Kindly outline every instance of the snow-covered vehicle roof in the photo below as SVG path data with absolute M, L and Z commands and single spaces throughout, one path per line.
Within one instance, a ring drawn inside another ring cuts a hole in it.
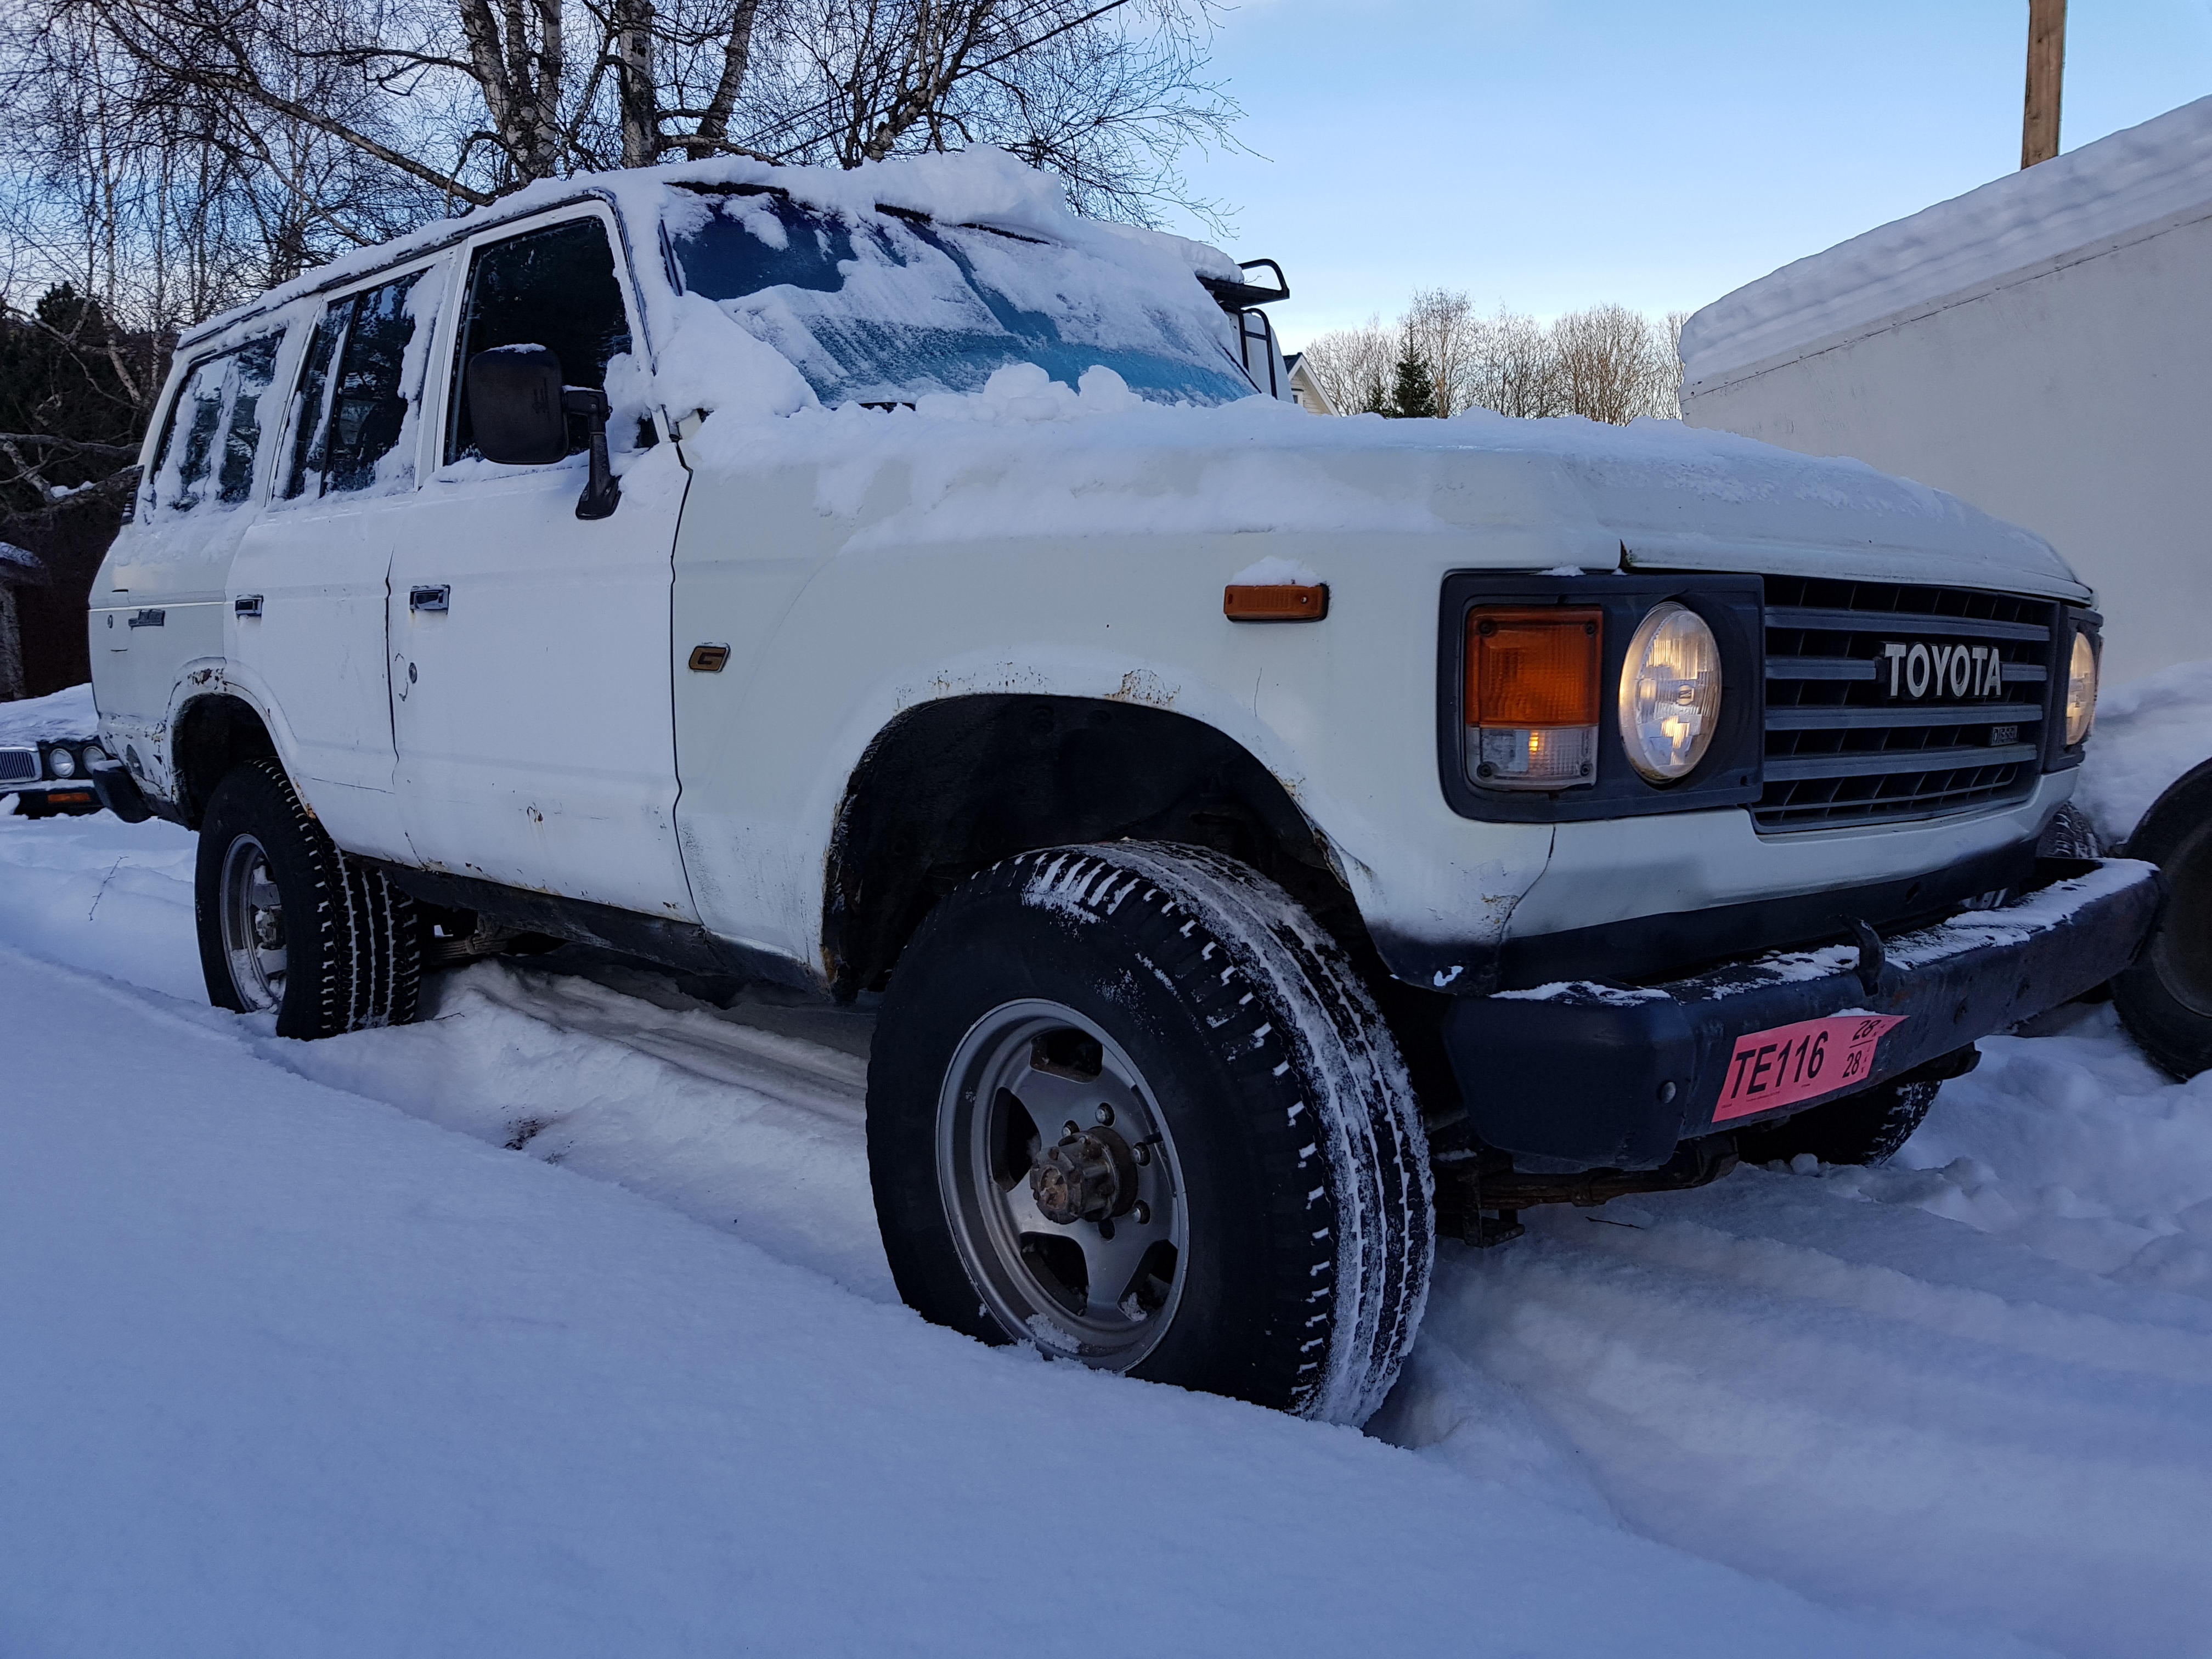
M 1686 394 L 1714 387 L 1770 365 L 1865 336 L 1904 318 L 1940 309 L 1999 287 L 2097 255 L 2212 214 L 2212 97 L 2207 97 L 1790 264 L 1721 298 L 1692 316 L 1680 337 Z
M 642 229 L 667 216 L 672 237 L 698 228 L 707 206 L 719 199 L 765 207 L 764 198 L 798 206 L 811 228 L 889 233 L 903 227 L 992 234 L 1082 255 L 1097 268 L 1088 278 L 1095 289 L 1110 270 L 1126 285 L 1186 290 L 1195 302 L 1208 300 L 1204 283 L 1232 288 L 1246 281 L 1238 263 L 1217 247 L 1148 228 L 1082 217 L 1071 210 L 1056 180 L 1002 151 L 982 145 L 964 152 L 891 159 L 850 170 L 769 164 L 739 156 L 541 180 L 484 207 L 429 224 L 392 241 L 351 252 L 211 319 L 185 333 L 186 348 L 221 337 L 254 317 L 414 256 L 432 252 L 494 225 L 590 195 L 612 202 L 629 225 Z M 657 310 L 656 275 L 672 293 L 684 285 L 672 264 L 678 251 L 664 246 L 662 259 L 633 246 L 633 261 L 645 286 L 648 313 Z M 732 211 L 729 217 L 748 224 L 766 251 L 787 251 L 793 216 Z M 914 251 L 911 240 L 889 250 L 891 260 Z M 702 275 L 716 262 L 701 258 Z
M 1748 441 L 1649 420 L 1624 429 L 1574 418 L 1521 422 L 1477 410 L 1445 422 L 1317 418 L 1260 393 L 1244 374 L 1232 317 L 1245 275 L 1229 255 L 1202 243 L 1075 216 L 1055 180 L 1000 151 L 981 149 L 835 171 L 727 159 L 551 181 L 308 274 L 196 331 L 188 346 L 248 337 L 269 311 L 528 214 L 595 196 L 615 206 L 627 236 L 649 349 L 608 365 L 613 429 L 652 409 L 707 423 L 687 429 L 698 461 L 735 471 L 830 462 L 821 488 L 840 496 L 892 464 L 912 481 L 913 500 L 860 533 L 872 545 L 1036 534 L 1092 537 L 1135 533 L 1408 534 L 1522 531 L 1534 563 L 1837 574 L 2086 595 L 2048 544 L 1942 494 L 1846 460 L 1813 459 Z

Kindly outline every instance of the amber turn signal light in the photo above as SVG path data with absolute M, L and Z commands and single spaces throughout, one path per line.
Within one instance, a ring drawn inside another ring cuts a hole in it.
M 1231 585 L 1224 586 L 1224 614 L 1232 621 L 1255 622 L 1300 622 L 1322 620 L 1328 614 L 1328 588 L 1325 584 Z
M 1492 788 L 1554 790 L 1595 783 L 1602 660 L 1602 612 L 1594 608 L 1486 608 L 1472 610 L 1467 620 L 1465 703 L 1467 769 L 1475 782 Z

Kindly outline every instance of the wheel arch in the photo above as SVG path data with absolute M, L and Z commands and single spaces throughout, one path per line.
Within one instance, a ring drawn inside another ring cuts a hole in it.
M 1103 698 L 1013 693 L 963 695 L 906 708 L 878 731 L 854 769 L 836 813 L 825 863 L 821 959 L 840 998 L 883 986 L 904 944 L 938 898 L 972 874 L 1016 854 L 1055 845 L 1125 838 L 1208 847 L 1263 871 L 1335 933 L 1368 947 L 1356 902 L 1334 869 L 1326 842 L 1279 780 L 1237 740 L 1199 718 L 1155 707 Z
M 209 799 L 223 776 L 240 763 L 264 757 L 281 759 L 276 744 L 259 710 L 246 699 L 228 690 L 204 693 L 182 702 L 173 719 L 170 755 L 177 816 L 185 827 L 197 830 L 203 821 Z

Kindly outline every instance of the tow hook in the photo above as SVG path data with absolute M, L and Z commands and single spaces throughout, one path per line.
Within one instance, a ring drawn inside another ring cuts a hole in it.
M 1070 1121 L 1061 1139 L 1038 1153 L 1029 1176 L 1033 1196 L 1044 1218 L 1060 1226 L 1083 1221 L 1106 1223 L 1127 1212 L 1134 1205 L 1137 1194 L 1137 1161 L 1127 1141 L 1110 1127 L 1100 1127 L 1084 1131 Z

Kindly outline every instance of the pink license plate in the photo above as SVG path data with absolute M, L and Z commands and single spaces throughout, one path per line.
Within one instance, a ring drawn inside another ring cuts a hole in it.
M 1880 1037 L 1906 1018 L 1859 1014 L 1814 1019 L 1745 1035 L 1737 1040 L 1713 1118 L 1716 1123 L 1788 1106 L 1860 1085 L 1870 1075 Z

